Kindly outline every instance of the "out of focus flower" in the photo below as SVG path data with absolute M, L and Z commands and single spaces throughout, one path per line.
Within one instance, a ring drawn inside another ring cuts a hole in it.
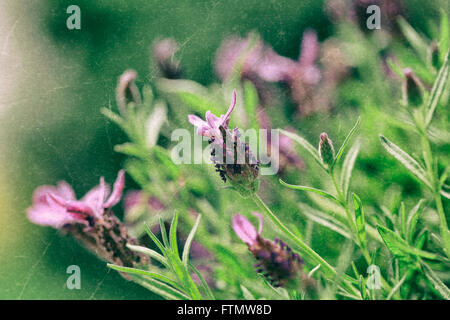
M 403 100 L 403 104 L 412 106 L 416 107 L 420 106 L 423 102 L 423 84 L 414 72 L 409 68 L 402 70 L 405 77 L 402 88 Z
M 119 265 L 132 267 L 147 260 L 147 258 L 128 249 L 127 244 L 136 244 L 136 240 L 129 236 L 121 221 L 109 210 L 120 201 L 124 185 L 124 171 L 120 170 L 111 193 L 108 185 L 105 184 L 103 176 L 100 180 L 100 184 L 91 190 L 80 200 L 76 200 L 74 190 L 65 182 L 60 182 L 57 187 L 49 186 L 42 186 L 36 189 L 33 196 L 33 204 L 27 211 L 28 218 L 33 223 L 60 229 L 70 234 L 79 240 L 89 249 L 105 260 Z
M 81 200 L 76 200 L 74 192 L 70 185 L 63 181 L 59 183 L 57 187 L 49 186 L 41 186 L 34 192 L 33 199 L 33 205 L 28 210 L 28 217 L 33 223 L 50 226 L 56 228 L 60 228 L 66 225 L 78 223 L 88 226 L 92 226 L 103 217 L 105 210 L 110 208 L 117 204 L 120 200 L 124 186 L 124 171 L 120 170 L 114 185 L 113 191 L 108 198 L 109 191 L 109 187 L 105 184 L 103 176 L 100 180 L 100 184 L 87 193 Z
M 317 64 L 320 48 L 316 33 L 312 30 L 306 30 L 303 35 L 299 57 L 297 61 L 277 54 L 271 47 L 263 43 L 261 40 L 253 41 L 250 36 L 245 39 L 236 37 L 226 40 L 219 49 L 216 58 L 215 66 L 218 76 L 223 80 L 227 80 L 238 70 L 242 78 L 252 81 L 257 89 L 260 97 L 263 102 L 270 100 L 267 96 L 268 88 L 263 84 L 266 82 L 274 82 L 285 83 L 290 89 L 292 99 L 298 106 L 300 115 L 306 115 L 316 110 L 317 102 L 322 94 L 318 94 L 322 77 L 321 72 Z
M 303 261 L 298 254 L 293 252 L 289 246 L 282 241 L 276 238 L 275 241 L 264 239 L 261 235 L 263 224 L 262 216 L 256 212 L 252 212 L 259 220 L 258 231 L 247 218 L 241 215 L 237 214 L 233 217 L 232 224 L 234 230 L 237 236 L 248 246 L 249 250 L 259 262 L 255 265 L 257 272 L 262 274 L 275 286 L 282 286 L 284 287 L 294 285 L 299 278 Z
M 158 67 L 160 74 L 164 77 L 170 79 L 177 79 L 181 78 L 182 74 L 182 70 L 180 64 L 178 60 L 176 60 L 175 55 L 178 50 L 178 46 L 175 40 L 171 38 L 167 38 L 160 40 L 156 41 L 153 45 L 152 52 L 153 50 L 153 56 Z
M 135 79 L 137 78 L 137 72 L 133 70 L 126 70 L 119 78 L 118 83 L 116 89 L 116 101 L 120 111 L 123 115 L 126 111 L 126 107 L 129 102 L 133 102 L 137 104 L 141 104 L 142 102 L 141 96 L 137 87 L 135 83 Z
M 287 168 L 292 167 L 302 170 L 305 169 L 305 164 L 301 157 L 295 152 L 295 148 L 293 143 L 291 139 L 283 135 L 279 136 L 278 146 L 272 141 L 271 134 L 271 125 L 270 120 L 268 116 L 261 107 L 258 111 L 258 120 L 261 128 L 267 130 L 267 152 L 270 157 L 273 148 L 278 148 L 279 158 L 279 164 L 273 167 L 278 167 L 281 172 L 284 172 Z M 276 159 L 271 160 L 276 162 Z
M 245 197 L 257 191 L 258 187 L 259 163 L 249 149 L 248 144 L 240 140 L 240 133 L 237 127 L 232 130 L 228 129 L 230 115 L 235 106 L 236 100 L 236 92 L 233 92 L 233 96 L 231 104 L 226 114 L 218 117 L 207 110 L 205 121 L 194 115 L 188 115 L 189 121 L 197 128 L 197 134 L 207 137 L 212 148 L 211 159 L 224 182 L 229 181 L 232 185 L 241 195 Z

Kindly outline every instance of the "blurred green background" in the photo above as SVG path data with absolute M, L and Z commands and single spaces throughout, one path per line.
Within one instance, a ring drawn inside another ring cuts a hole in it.
M 33 225 L 26 219 L 25 210 L 31 203 L 32 192 L 39 185 L 65 180 L 73 185 L 79 197 L 96 184 L 102 174 L 111 184 L 124 158 L 113 151 L 113 146 L 125 140 L 123 134 L 100 114 L 100 108 L 111 105 L 115 109 L 114 92 L 118 76 L 126 69 L 133 68 L 139 73 L 138 87 L 153 80 L 157 76 L 151 67 L 150 46 L 155 38 L 174 37 L 180 45 L 179 57 L 185 72 L 184 76 L 206 85 L 215 80 L 212 64 L 216 50 L 225 37 L 232 34 L 245 35 L 254 29 L 280 54 L 296 59 L 303 31 L 307 28 L 316 29 L 321 40 L 331 36 L 332 25 L 323 9 L 323 1 L 286 0 L 282 1 L 185 1 L 175 0 L 153 1 L 80 1 L 52 1 L 0 0 L 0 289 L 0 299 L 143 299 L 156 298 L 150 292 L 124 280 L 114 272 L 108 272 L 105 264 L 84 250 L 72 238 L 60 236 L 56 230 Z M 407 20 L 415 27 L 426 32 L 429 23 L 423 17 L 436 17 L 438 2 L 406 1 Z M 82 277 L 82 290 L 70 290 L 66 288 L 66 267 L 73 264 L 80 265 Z M 66 8 L 74 3 L 81 8 L 81 30 L 67 30 L 66 25 Z M 345 132 L 349 128 L 339 128 L 339 132 Z M 324 129 L 317 127 L 312 131 L 317 132 Z

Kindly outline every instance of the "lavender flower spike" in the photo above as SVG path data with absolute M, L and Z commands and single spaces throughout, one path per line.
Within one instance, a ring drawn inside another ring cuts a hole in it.
M 206 122 L 195 115 L 188 115 L 189 120 L 196 128 L 198 134 L 209 138 L 209 142 L 212 148 L 211 155 L 211 159 L 224 182 L 229 181 L 232 185 L 244 198 L 256 192 L 259 186 L 258 178 L 259 172 L 259 163 L 253 155 L 247 143 L 240 141 L 240 133 L 238 129 L 230 130 L 229 125 L 230 116 L 235 107 L 236 101 L 236 92 L 233 91 L 232 101 L 226 113 L 218 117 L 213 114 L 209 111 L 206 112 Z
M 107 197 L 110 189 L 106 186 L 103 176 L 100 180 L 100 184 L 92 189 L 80 200 L 76 200 L 73 189 L 65 182 L 60 182 L 57 187 L 49 186 L 44 186 L 37 188 L 33 196 L 33 205 L 28 209 L 27 213 L 30 221 L 36 224 L 50 226 L 56 228 L 60 228 L 66 225 L 76 224 L 93 225 L 97 220 L 102 219 L 105 209 L 111 208 L 119 202 L 121 197 L 124 186 L 124 172 L 122 169 L 118 174 L 112 193 Z
M 76 200 L 74 190 L 65 182 L 60 182 L 57 187 L 49 186 L 44 186 L 37 188 L 33 196 L 33 204 L 27 211 L 28 218 L 33 223 L 60 229 L 76 238 L 86 247 L 97 254 L 101 259 L 123 266 L 132 267 L 149 262 L 148 258 L 129 249 L 126 244 L 137 244 L 136 240 L 129 235 L 127 230 L 119 219 L 109 209 L 120 201 L 124 187 L 124 170 L 120 170 L 111 193 L 103 178 L 100 179 L 100 184 L 92 189 L 80 200 Z
M 271 241 L 263 238 L 261 235 L 263 224 L 262 215 L 256 212 L 252 212 L 259 220 L 259 226 L 258 231 L 244 216 L 237 214 L 233 217 L 232 224 L 234 230 L 238 237 L 248 245 L 249 250 L 257 260 L 256 268 L 257 272 L 265 276 L 267 280 L 271 282 L 273 286 L 293 287 L 297 287 L 297 281 L 302 278 L 300 272 L 303 261 L 298 254 L 294 253 L 290 247 L 281 240 L 277 239 Z

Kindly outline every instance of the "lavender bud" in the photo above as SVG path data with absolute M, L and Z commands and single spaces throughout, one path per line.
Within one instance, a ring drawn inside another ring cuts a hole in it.
M 402 89 L 403 99 L 404 104 L 416 107 L 420 106 L 423 102 L 423 86 L 420 80 L 416 75 L 409 67 L 403 70 L 405 78 Z
M 428 51 L 428 58 L 429 62 L 434 68 L 438 70 L 440 68 L 440 64 L 439 60 L 440 52 L 439 44 L 435 41 L 433 41 Z
M 131 69 L 124 72 L 120 77 L 118 81 L 118 84 L 116 88 L 116 101 L 118 106 L 121 113 L 126 113 L 126 107 L 129 102 L 133 102 L 137 104 L 141 104 L 142 102 L 141 96 L 137 87 L 135 83 L 135 79 L 137 78 L 137 72 Z
M 326 165 L 331 166 L 334 161 L 335 153 L 334 148 L 332 142 L 328 137 L 328 136 L 324 131 L 320 136 L 319 148 L 318 149 L 319 155 L 322 160 Z

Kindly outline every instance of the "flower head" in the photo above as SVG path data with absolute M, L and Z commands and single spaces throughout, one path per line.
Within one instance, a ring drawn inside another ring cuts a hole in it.
M 76 200 L 75 194 L 71 186 L 63 181 L 58 183 L 57 187 L 51 186 L 42 186 L 36 189 L 33 196 L 33 204 L 27 211 L 28 217 L 30 221 L 36 224 L 50 226 L 56 228 L 60 228 L 66 225 L 79 224 L 83 224 L 87 226 L 92 226 L 95 222 L 103 217 L 105 210 L 110 208 L 117 204 L 121 198 L 124 185 L 124 172 L 122 169 L 118 174 L 112 193 L 109 192 L 109 187 L 105 184 L 103 176 L 100 180 L 100 184 L 92 189 L 80 200 Z
M 206 122 L 195 115 L 188 115 L 189 120 L 196 128 L 198 134 L 207 137 L 212 148 L 211 155 L 211 159 L 224 182 L 228 180 L 239 193 L 245 197 L 257 191 L 258 187 L 259 163 L 251 152 L 247 143 L 241 141 L 239 129 L 235 127 L 233 131 L 229 129 L 229 122 L 231 113 L 234 109 L 236 101 L 236 92 L 233 91 L 232 101 L 226 113 L 218 117 L 209 111 L 206 112 Z
M 263 238 L 261 235 L 263 224 L 262 215 L 256 212 L 251 212 L 259 219 L 259 224 L 258 231 L 244 216 L 237 214 L 233 217 L 232 225 L 234 230 L 238 237 L 248 245 L 249 250 L 258 261 L 255 265 L 257 272 L 262 274 L 275 286 L 288 286 L 296 282 L 303 261 L 298 254 L 294 253 L 288 245 L 281 240 L 276 238 L 274 242 Z
M 178 50 L 178 46 L 175 40 L 171 38 L 166 38 L 161 40 L 156 41 L 153 46 L 153 54 L 155 61 L 162 76 L 171 79 L 179 79 L 182 75 L 182 70 L 179 61 L 174 58 L 175 55 Z
M 118 106 L 121 113 L 126 113 L 126 107 L 129 102 L 133 102 L 137 104 L 141 104 L 142 102 L 141 96 L 138 88 L 136 85 L 135 80 L 137 77 L 137 71 L 129 69 L 125 71 L 119 78 L 118 83 L 116 89 L 116 101 Z

